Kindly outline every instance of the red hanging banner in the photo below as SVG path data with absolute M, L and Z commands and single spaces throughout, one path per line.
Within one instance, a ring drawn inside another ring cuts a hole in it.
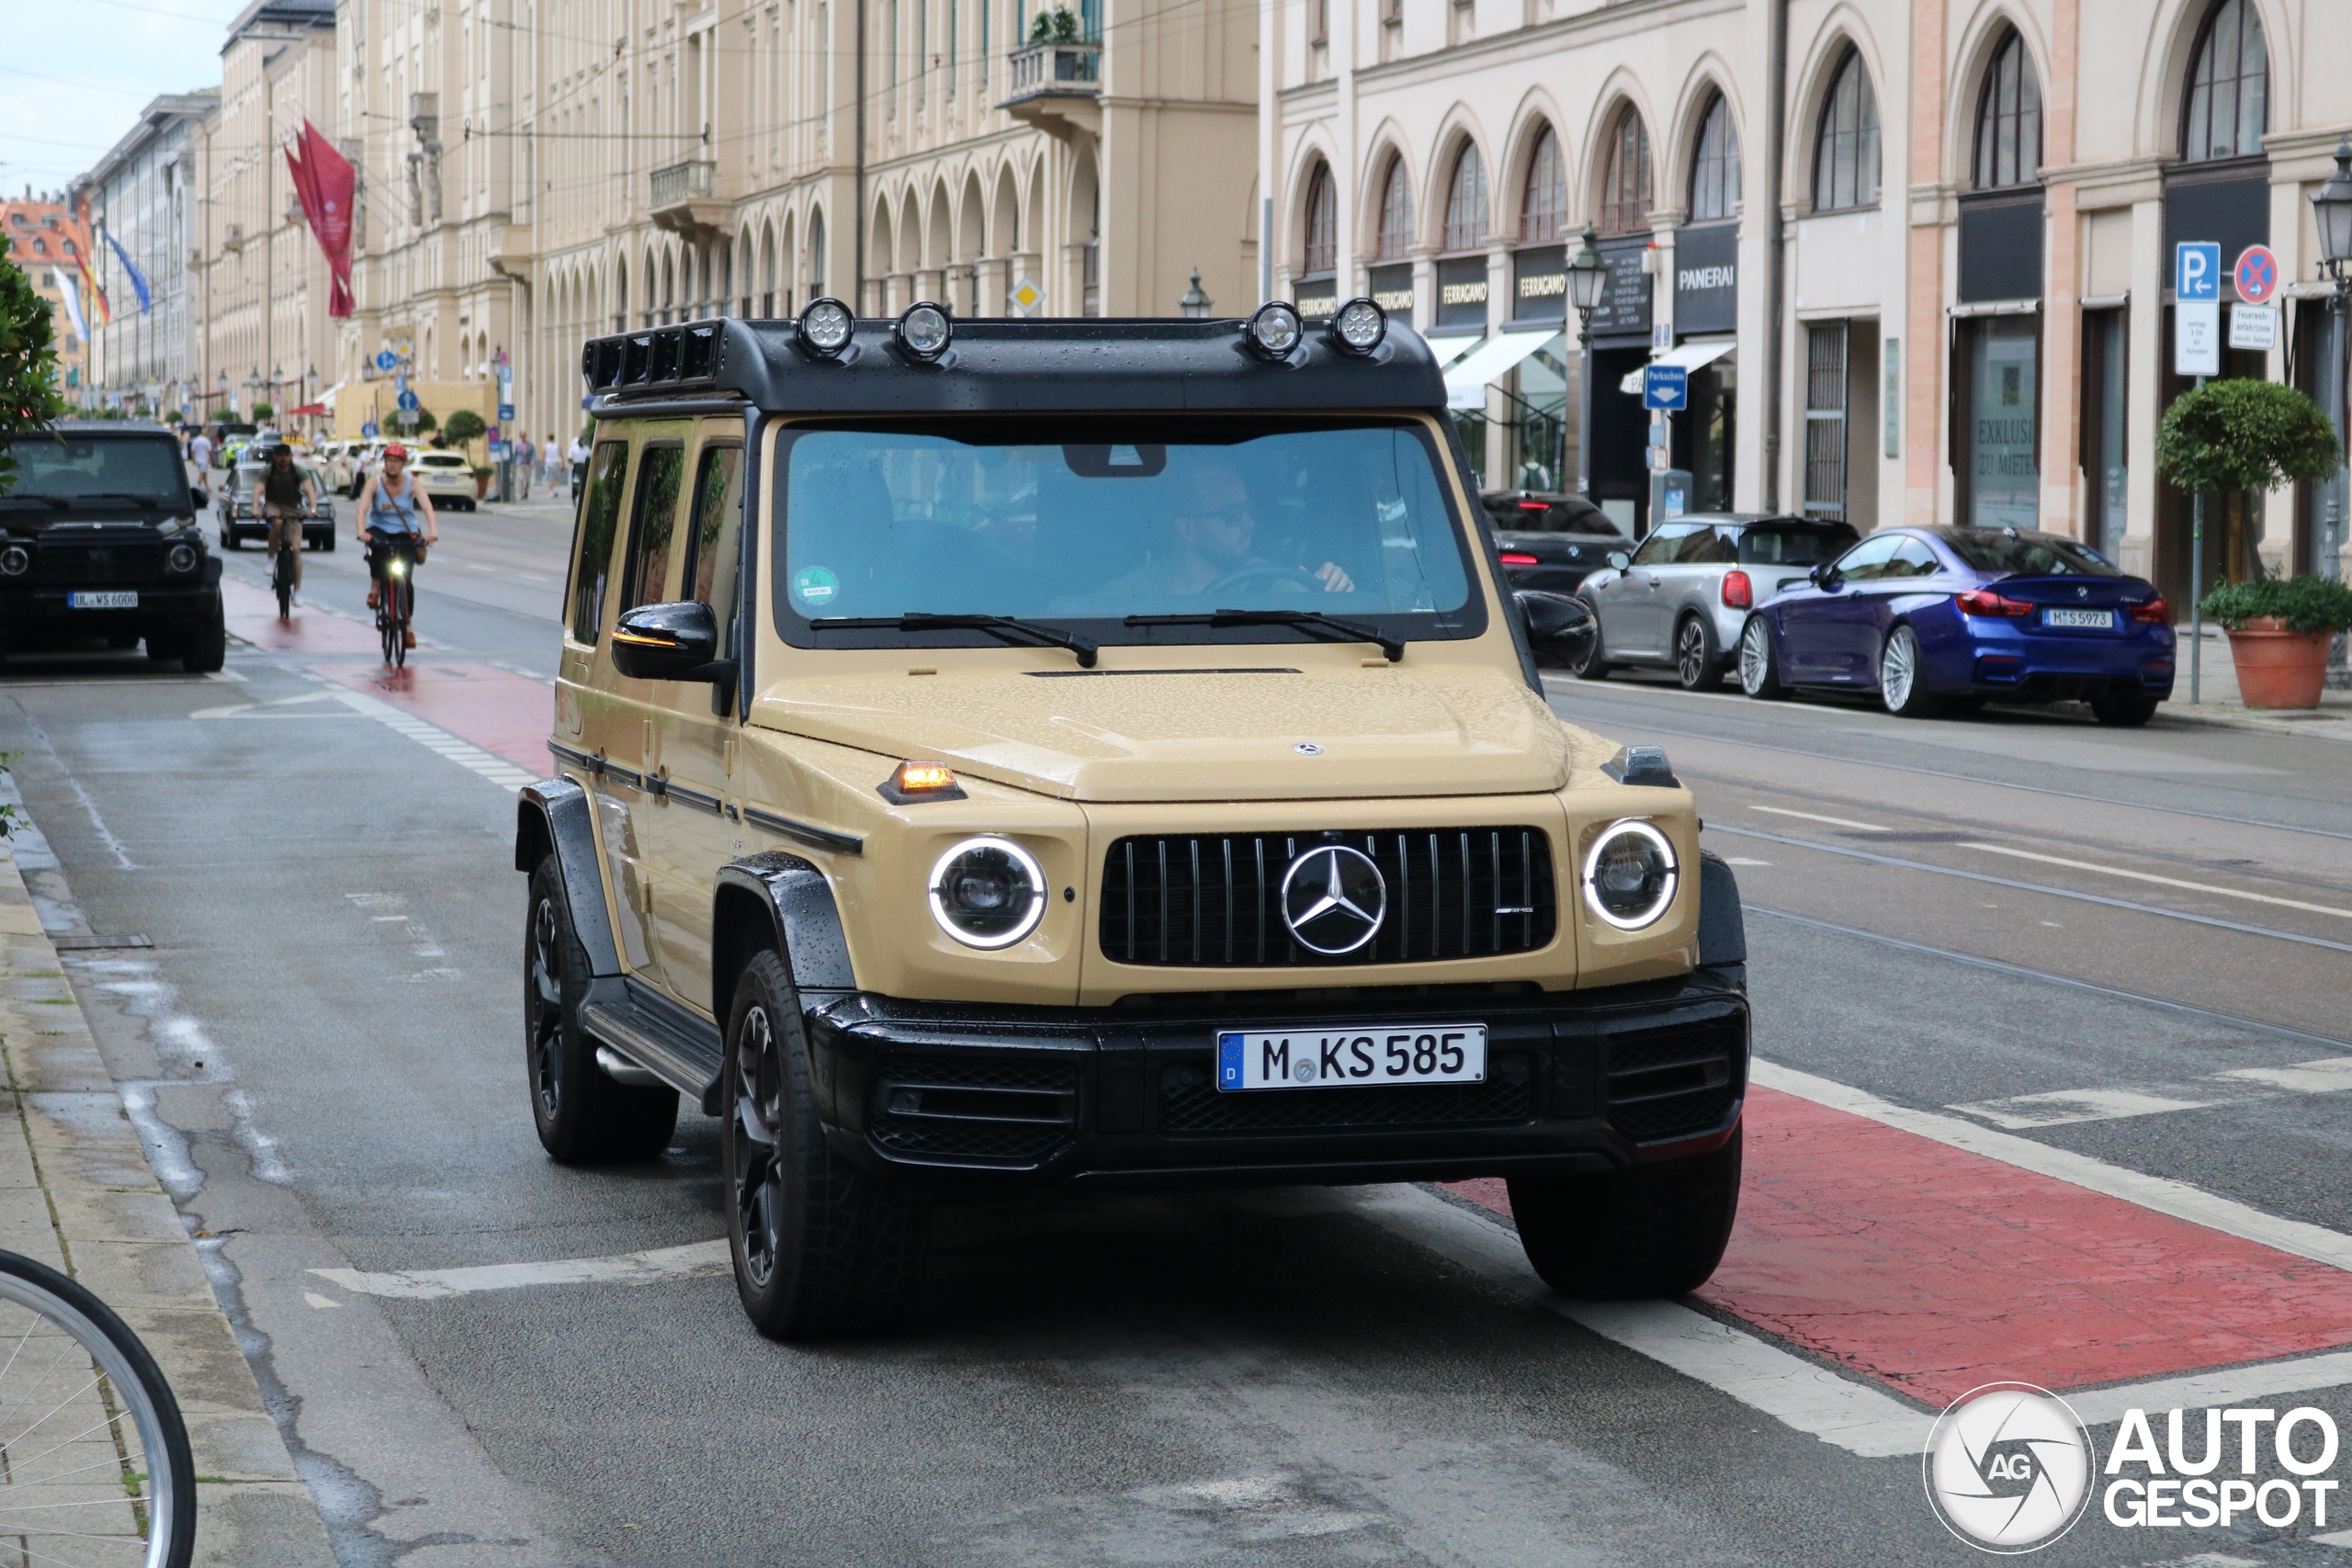
M 354 299 L 351 285 L 352 209 L 356 186 L 354 167 L 306 118 L 298 142 L 286 152 L 295 188 L 308 222 L 331 266 L 329 316 L 345 319 L 353 314 Z

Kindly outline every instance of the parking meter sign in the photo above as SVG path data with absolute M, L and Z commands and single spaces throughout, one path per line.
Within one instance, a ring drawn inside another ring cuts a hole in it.
M 1644 406 L 1647 410 L 1671 412 L 1686 409 L 1688 400 L 1688 369 L 1683 366 L 1654 365 L 1645 367 L 1644 374 Z

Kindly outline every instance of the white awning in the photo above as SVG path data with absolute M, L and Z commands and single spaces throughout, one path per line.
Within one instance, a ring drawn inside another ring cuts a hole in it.
M 1644 391 L 1644 373 L 1648 366 L 1676 366 L 1695 371 L 1736 348 L 1736 338 L 1726 338 L 1692 342 L 1679 345 L 1655 356 L 1643 367 L 1633 371 L 1620 380 L 1620 390 L 1639 397 Z
M 1558 328 L 1500 333 L 1485 341 L 1443 374 L 1452 410 L 1483 409 L 1485 389 L 1506 374 L 1544 344 L 1562 335 Z

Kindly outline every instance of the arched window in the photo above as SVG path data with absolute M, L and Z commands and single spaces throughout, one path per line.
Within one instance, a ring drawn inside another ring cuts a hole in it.
M 2019 33 L 2011 28 L 1996 50 L 1985 78 L 1977 118 L 1973 186 L 1980 190 L 2031 185 L 2037 181 L 2041 152 L 2041 111 L 2038 83 Z
M 1530 154 L 1521 202 L 1521 240 L 1532 243 L 1559 240 L 1565 232 L 1566 199 L 1565 170 L 1557 138 L 1548 125 L 1540 129 Z
M 1652 197 L 1650 150 L 1646 131 L 1637 112 L 1629 105 L 1617 117 L 1609 134 L 1601 198 L 1601 233 L 1613 235 L 1639 233 L 1647 231 Z
M 1401 155 L 1390 156 L 1382 186 L 1376 246 L 1378 260 L 1399 260 L 1406 255 L 1411 242 L 1412 217 L 1409 176 Z
M 1880 117 L 1874 93 L 1859 51 L 1849 45 L 1824 103 L 1817 135 L 1813 199 L 1815 210 L 1830 211 L 1873 207 L 1879 197 L 1881 153 Z
M 1721 92 L 1714 93 L 1702 118 L 1692 170 L 1688 221 L 1696 222 L 1724 220 L 1734 217 L 1739 197 L 1740 175 L 1739 148 L 1727 101 Z
M 1487 185 L 1482 159 L 1475 143 L 1465 141 L 1455 161 L 1448 188 L 1445 214 L 1444 248 L 1449 251 L 1475 250 L 1484 245 L 1488 226 Z
M 2188 162 L 2259 155 L 2267 125 L 2267 45 L 2257 13 L 2249 0 L 2222 0 L 2209 15 L 2196 51 L 2187 102 L 2183 155 Z
M 1310 174 L 1305 211 L 1304 271 L 1308 274 L 1329 273 L 1336 268 L 1337 248 L 1337 220 L 1335 194 L 1328 164 L 1318 162 Z

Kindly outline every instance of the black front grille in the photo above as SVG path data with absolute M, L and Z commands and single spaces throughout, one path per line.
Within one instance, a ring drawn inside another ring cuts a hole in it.
M 1159 966 L 1262 967 L 1428 962 L 1521 953 L 1543 948 L 1555 937 L 1556 914 L 1549 840 L 1542 830 L 1527 825 L 1453 829 L 1213 836 L 1137 836 L 1114 841 L 1106 857 L 1100 938 L 1105 956 L 1119 964 Z M 1330 843 L 1363 851 L 1378 866 L 1387 889 L 1387 910 L 1378 935 L 1352 953 L 1326 957 L 1296 943 L 1284 922 L 1281 889 L 1285 871 L 1299 855 Z
M 46 581 L 69 587 L 141 584 L 153 581 L 162 574 L 163 547 L 155 542 L 114 544 L 43 544 L 40 549 L 39 567 Z
M 1616 1036 L 1609 1043 L 1607 1097 L 1610 1123 L 1621 1134 L 1638 1142 L 1703 1133 L 1721 1123 L 1739 1093 L 1741 1032 L 1736 1021 L 1720 1021 L 1698 1025 Z
M 1490 1058 L 1487 1081 L 1480 1084 L 1221 1091 L 1214 1087 L 1208 1059 L 1164 1066 L 1159 1082 L 1159 1131 L 1171 1136 L 1455 1128 L 1518 1124 L 1535 1119 L 1533 1065 L 1526 1055 L 1512 1052 Z
M 1041 1161 L 1071 1135 L 1077 1122 L 1078 1093 L 1074 1070 L 1064 1063 L 962 1057 L 889 1061 L 878 1071 L 874 1084 L 870 1129 L 875 1141 L 894 1153 L 968 1162 L 1029 1165 Z

